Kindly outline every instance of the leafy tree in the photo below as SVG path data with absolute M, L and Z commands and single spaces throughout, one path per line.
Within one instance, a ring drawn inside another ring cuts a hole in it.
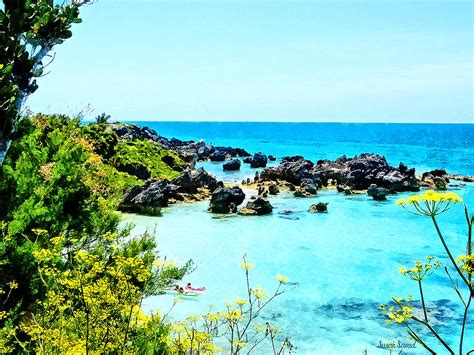
M 111 117 L 112 116 L 105 114 L 107 113 L 103 113 L 99 115 L 95 118 L 97 124 L 106 124 Z
M 54 4 L 54 0 L 3 0 L 3 9 L 0 9 L 0 42 L 2 46 L 0 53 L 0 150 L 6 150 L 9 144 L 10 135 L 14 130 L 25 99 L 39 87 L 35 79 L 44 75 L 44 70 L 47 65 L 46 59 L 54 47 L 72 36 L 71 28 L 72 24 L 81 22 L 79 15 L 79 7 L 91 0 L 74 0 L 70 3 Z

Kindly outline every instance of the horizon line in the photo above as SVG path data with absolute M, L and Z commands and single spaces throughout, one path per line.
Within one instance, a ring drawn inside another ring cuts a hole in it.
M 282 123 L 289 124 L 287 123 L 296 124 L 306 123 L 313 124 L 322 124 L 320 123 L 329 124 L 417 124 L 440 125 L 450 125 L 454 124 L 459 125 L 474 125 L 474 119 L 470 122 L 412 122 L 406 121 L 394 122 L 372 121 L 283 121 L 277 120 L 273 121 L 269 120 L 262 121 L 246 120 L 225 120 L 221 121 L 215 120 L 140 120 L 142 119 L 136 120 L 118 119 L 114 122 L 151 122 L 174 123 Z

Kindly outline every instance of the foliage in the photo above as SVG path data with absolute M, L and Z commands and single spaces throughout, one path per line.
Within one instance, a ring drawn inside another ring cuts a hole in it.
M 78 119 L 71 119 L 65 116 L 52 116 L 38 115 L 21 121 L 15 134 L 19 137 L 14 140 L 0 172 L 0 221 L 3 221 L 4 239 L 0 241 L 0 286 L 5 297 L 0 301 L 0 314 L 9 316 L 0 318 L 0 329 L 14 329 L 13 333 L 17 338 L 16 345 L 36 339 L 40 344 L 45 342 L 19 324 L 24 324 L 25 318 L 38 317 L 41 313 L 41 319 L 48 319 L 44 305 L 53 292 L 60 293 L 66 302 L 71 298 L 72 290 L 55 288 L 64 274 L 80 268 L 80 273 L 87 274 L 84 265 L 74 263 L 76 253 L 83 251 L 94 253 L 100 263 L 113 267 L 110 249 L 113 244 L 112 236 L 120 234 L 121 242 L 121 252 L 125 258 L 135 258 L 139 255 L 149 265 L 157 258 L 150 256 L 156 245 L 151 237 L 144 237 L 138 241 L 127 237 L 128 229 L 122 232 L 118 230 L 119 216 L 116 212 L 117 205 L 124 191 L 130 186 L 137 183 L 137 179 L 127 174 L 119 172 L 113 167 L 105 163 L 101 156 L 94 152 L 94 144 L 86 138 Z M 168 276 L 182 277 L 192 265 L 187 265 L 183 268 L 167 267 L 160 271 L 160 280 L 156 279 L 157 272 L 152 273 L 147 282 L 133 282 L 137 292 L 143 295 L 149 294 L 152 284 L 155 291 L 172 283 Z M 38 268 L 38 260 L 41 256 L 46 257 L 57 277 L 53 279 L 44 276 L 45 269 Z M 51 242 L 60 238 L 61 256 L 51 256 L 60 249 L 50 250 Z M 48 322 L 54 327 L 53 320 L 49 318 Z
M 62 235 L 66 233 L 68 238 L 80 238 L 82 234 L 92 238 L 108 231 L 114 230 L 119 220 L 115 211 L 122 193 L 130 183 L 130 178 L 104 163 L 102 158 L 94 152 L 92 144 L 82 136 L 79 120 L 61 116 L 49 116 L 39 115 L 27 120 L 23 120 L 18 128 L 18 134 L 21 138 L 14 141 L 0 173 L 0 216 L 9 220 L 9 234 L 30 233 L 33 228 L 44 229 L 55 235 Z
M 463 354 L 463 345 L 465 337 L 466 324 L 471 301 L 474 296 L 474 291 L 472 281 L 472 272 L 474 268 L 474 258 L 472 252 L 472 228 L 474 221 L 474 215 L 469 216 L 466 205 L 464 210 L 468 228 L 466 248 L 466 254 L 460 255 L 455 261 L 435 217 L 445 212 L 457 204 L 462 203 L 462 199 L 453 192 L 441 193 L 429 190 L 420 195 L 411 196 L 407 199 L 401 199 L 396 202 L 410 212 L 417 215 L 430 217 L 440 240 L 448 256 L 457 275 L 462 281 L 461 286 L 452 278 L 448 266 L 443 267 L 449 281 L 464 307 L 459 340 L 459 354 Z M 434 256 L 428 256 L 426 262 L 417 261 L 413 268 L 400 268 L 400 272 L 404 275 L 418 283 L 421 303 L 422 317 L 417 315 L 412 295 L 406 299 L 393 297 L 393 306 L 382 305 L 381 309 L 387 314 L 387 323 L 395 322 L 404 325 L 413 339 L 431 353 L 436 354 L 432 348 L 416 329 L 415 325 L 423 326 L 443 346 L 446 351 L 454 355 L 455 352 L 446 340 L 438 333 L 430 316 L 423 289 L 423 280 L 428 277 L 442 265 L 438 262 L 433 262 Z M 463 295 L 462 285 L 467 289 L 467 294 Z
M 101 156 L 104 160 L 108 163 L 115 153 L 115 147 L 118 142 L 118 137 L 116 133 L 108 129 L 106 124 L 89 124 L 82 127 L 82 133 L 87 139 L 93 143 L 94 148 L 94 152 Z
M 132 141 L 125 141 L 119 142 L 115 148 L 115 154 L 112 159 L 112 163 L 117 169 L 122 170 L 126 165 L 134 166 L 138 166 L 142 165 L 146 167 L 151 174 L 151 178 L 158 179 L 172 179 L 178 176 L 184 165 L 184 162 L 178 157 L 176 153 L 158 146 L 153 143 L 153 142 L 145 140 L 134 140 Z
M 106 124 L 111 117 L 112 116 L 105 114 L 107 113 L 103 113 L 99 115 L 95 118 L 97 124 Z
M 165 275 L 176 271 L 176 266 L 161 262 L 154 251 L 156 246 L 153 237 L 147 234 L 135 239 L 128 238 L 126 233 L 108 233 L 103 235 L 87 248 L 69 244 L 64 237 L 53 237 L 46 243 L 40 243 L 49 232 L 42 230 L 36 230 L 36 240 L 30 240 L 32 252 L 41 282 L 47 291 L 44 298 L 35 300 L 34 311 L 25 311 L 19 314 L 21 321 L 15 326 L 13 322 L 5 322 L 3 332 L 3 347 L 0 341 L 0 352 L 12 350 L 10 343 L 16 342 L 24 351 L 39 353 L 100 353 L 105 352 L 136 353 L 147 348 L 142 348 L 146 339 L 147 347 L 157 353 L 164 353 L 166 348 L 166 339 L 169 329 L 159 314 L 146 315 L 141 308 L 141 303 L 145 297 L 156 294 L 170 282 Z M 3 242 L 8 244 L 12 240 L 10 236 L 4 235 Z M 8 286 L 6 292 L 17 284 L 14 280 Z M 11 315 L 4 311 L 3 317 L 8 321 Z M 28 335 L 24 340 L 18 339 L 18 334 Z M 178 271 L 184 274 L 188 270 L 184 268 Z
M 0 11 L 0 43 L 2 43 L 2 49 L 0 57 L 0 143 L 4 143 L 14 129 L 23 103 L 27 96 L 35 91 L 38 87 L 35 79 L 43 75 L 45 66 L 44 59 L 54 46 L 62 43 L 73 35 L 70 30 L 72 24 L 81 22 L 79 15 L 79 6 L 88 1 L 74 1 L 70 4 L 63 3 L 55 5 L 52 0 L 3 0 L 4 7 Z

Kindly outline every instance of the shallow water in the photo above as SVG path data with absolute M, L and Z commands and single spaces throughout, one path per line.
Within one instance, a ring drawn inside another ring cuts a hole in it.
M 200 297 L 187 299 L 173 310 L 172 317 L 178 319 L 207 311 L 209 304 L 221 308 L 224 301 L 240 296 L 245 288 L 244 275 L 239 265 L 243 254 L 256 265 L 251 274 L 252 282 L 263 286 L 269 293 L 276 285 L 274 275 L 280 273 L 299 283 L 299 287 L 281 296 L 264 315 L 266 319 L 276 320 L 297 347 L 299 354 L 360 354 L 367 348 L 370 354 L 389 353 L 376 347 L 379 341 L 399 340 L 411 344 L 403 328 L 385 325 L 383 316 L 377 309 L 379 304 L 388 302 L 392 296 L 417 295 L 417 284 L 398 273 L 399 266 L 411 266 L 414 261 L 432 254 L 448 265 L 441 245 L 429 219 L 412 215 L 394 205 L 394 200 L 405 195 L 391 196 L 387 202 L 376 202 L 363 195 L 344 196 L 332 190 L 323 190 L 317 197 L 299 199 L 284 193 L 269 199 L 274 207 L 273 215 L 263 216 L 214 215 L 207 212 L 208 201 L 178 205 L 163 210 L 163 217 L 148 217 L 124 214 L 124 221 L 136 224 L 135 232 L 155 231 L 161 253 L 182 263 L 192 258 L 199 268 L 186 279 L 198 286 L 205 286 L 209 289 Z M 459 325 L 460 303 L 446 281 L 443 270 L 439 270 L 427 281 L 425 293 L 431 311 L 435 312 L 439 331 L 451 340 L 455 348 Z M 440 225 L 456 255 L 461 253 L 466 239 L 466 229 L 462 206 L 457 206 L 440 217 Z M 252 151 L 261 150 L 278 155 L 308 152 L 308 145 L 292 143 L 293 151 L 288 146 L 271 143 L 272 150 L 260 149 L 268 146 L 265 142 L 261 148 L 253 141 L 240 139 L 238 145 Z M 223 173 L 221 163 L 204 163 L 204 167 L 229 183 L 253 175 L 255 171 L 245 165 L 241 173 Z M 437 156 L 436 165 L 447 152 L 440 148 L 426 146 L 412 151 L 410 160 L 423 162 L 427 169 L 434 167 L 431 160 L 423 160 L 423 156 L 431 154 Z M 458 147 L 451 160 L 456 161 L 457 172 L 473 173 L 474 169 L 466 163 L 471 148 Z M 170 295 L 149 298 L 145 305 L 149 309 L 167 310 L 173 301 Z M 474 183 L 456 191 L 474 210 Z M 387 151 L 394 152 L 395 159 L 384 151 L 374 150 L 370 151 L 386 154 L 390 163 L 399 158 L 407 147 L 387 144 Z M 316 201 L 329 202 L 327 214 L 312 214 L 307 212 L 309 206 Z M 358 144 L 352 143 L 346 145 L 348 156 Z M 415 349 L 403 353 L 424 353 L 419 345 Z M 469 341 L 467 349 L 474 348 L 474 336 Z M 472 311 L 469 332 L 474 332 Z M 291 214 L 282 214 L 286 210 L 292 210 Z M 340 154 L 334 150 L 332 158 Z

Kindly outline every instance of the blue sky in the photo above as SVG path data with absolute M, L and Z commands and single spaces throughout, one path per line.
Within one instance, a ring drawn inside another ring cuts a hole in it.
M 51 74 L 39 80 L 40 89 L 29 98 L 28 104 L 33 111 L 75 113 L 89 103 L 95 114 L 105 112 L 120 120 L 289 121 L 396 122 L 474 122 L 473 95 L 473 6 L 471 1 L 444 0 L 392 1 L 385 0 L 359 1 L 318 0 L 310 1 L 217 0 L 208 2 L 179 0 L 167 1 L 102 0 L 82 10 L 83 23 L 73 27 L 73 38 L 57 48 L 56 59 L 49 68 Z

